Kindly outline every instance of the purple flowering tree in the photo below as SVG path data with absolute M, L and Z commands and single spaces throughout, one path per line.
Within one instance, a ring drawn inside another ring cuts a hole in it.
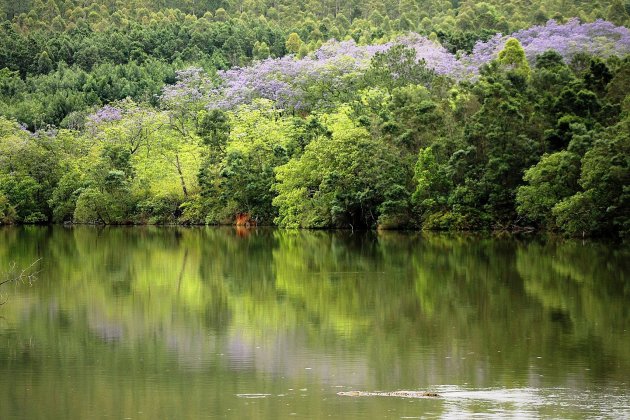
M 471 54 L 462 58 L 462 62 L 467 64 L 468 68 L 474 71 L 497 57 L 499 52 L 504 48 L 505 44 L 510 37 L 518 39 L 524 49 L 528 60 L 533 65 L 537 56 L 549 50 L 557 51 L 568 63 L 578 52 L 603 57 L 630 54 L 630 29 L 620 26 L 616 26 L 610 22 L 601 20 L 591 23 L 582 23 L 577 19 L 572 19 L 563 25 L 551 20 L 544 25 L 536 26 L 516 32 L 509 36 L 498 34 L 485 42 L 477 42 Z
M 316 52 L 301 59 L 290 56 L 259 61 L 248 67 L 238 67 L 218 72 L 219 82 L 213 89 L 208 78 L 203 76 L 199 69 L 192 69 L 178 74 L 178 83 L 165 88 L 161 100 L 169 110 L 196 101 L 205 102 L 208 109 L 234 109 L 241 104 L 248 104 L 257 98 L 270 100 L 279 108 L 306 109 L 330 103 L 352 89 L 352 82 L 367 69 L 373 56 L 377 53 L 386 51 L 397 43 L 403 43 L 417 51 L 418 59 L 424 59 L 429 67 L 434 68 L 438 74 L 462 73 L 466 71 L 446 49 L 416 34 L 411 34 L 398 41 L 379 45 L 358 46 L 353 40 L 340 42 L 333 40 L 325 44 Z
M 169 85 L 164 88 L 160 99 L 163 106 L 168 112 L 169 122 L 172 128 L 186 138 L 191 137 L 189 130 L 189 126 L 193 127 L 195 131 L 199 128 L 200 113 L 207 104 L 209 96 L 213 90 L 213 82 L 203 69 L 193 67 L 183 70 L 177 71 L 177 82 L 173 85 Z
M 136 103 L 129 99 L 105 107 L 97 111 L 88 118 L 92 137 L 101 145 L 115 145 L 128 150 L 133 157 L 139 188 L 155 188 L 155 184 L 166 185 L 169 190 L 175 183 L 179 184 L 183 198 L 188 196 L 191 185 L 195 185 L 199 152 L 196 142 L 185 136 L 173 121 L 173 109 L 187 106 L 191 109 L 189 104 L 199 102 L 204 96 L 196 96 L 184 85 L 194 79 L 188 77 L 181 82 L 172 96 L 163 96 L 163 101 L 171 101 L 164 104 L 173 108 L 166 111 L 161 111 Z M 201 74 L 197 70 L 182 72 L 183 76 Z M 198 80 L 206 80 L 200 76 L 193 76 Z M 172 95 L 171 91 L 164 95 Z
M 160 117 L 159 113 L 147 107 L 143 107 L 128 99 L 116 103 L 112 105 L 107 105 L 88 116 L 86 125 L 92 137 L 104 143 L 115 143 L 120 144 L 129 150 L 130 154 L 135 154 L 143 146 L 149 147 L 149 139 L 153 133 L 160 129 L 163 123 Z
M 527 59 L 532 63 L 538 55 L 548 50 L 556 50 L 567 62 L 579 52 L 605 57 L 630 53 L 630 30 L 602 20 L 591 23 L 582 24 L 576 18 L 562 25 L 552 20 L 546 24 L 519 31 L 509 36 L 498 34 L 487 41 L 477 43 L 472 53 L 459 57 L 449 52 L 442 46 L 424 37 L 414 33 L 407 34 L 390 43 L 375 45 L 359 46 L 353 41 L 329 41 L 314 53 L 301 59 L 291 56 L 265 59 L 247 67 L 238 67 L 218 72 L 218 83 L 214 84 L 200 69 L 189 69 L 179 73 L 177 84 L 165 88 L 161 99 L 169 110 L 198 109 L 200 105 L 210 109 L 231 110 L 242 104 L 250 104 L 255 99 L 269 99 L 278 108 L 305 110 L 342 102 L 350 96 L 354 89 L 353 82 L 364 73 L 375 53 L 386 51 L 394 45 L 402 44 L 415 50 L 417 59 L 424 60 L 426 66 L 440 75 L 451 77 L 456 80 L 474 79 L 478 74 L 480 67 L 496 59 L 510 37 L 518 39 L 524 48 Z
M 119 108 L 115 106 L 110 105 L 106 105 L 99 109 L 94 113 L 88 116 L 88 125 L 92 126 L 96 126 L 104 123 L 121 120 L 123 115 L 123 111 Z
M 459 61 L 455 55 L 451 53 L 441 45 L 415 33 L 411 33 L 399 38 L 395 43 L 404 45 L 415 50 L 417 60 L 424 60 L 427 67 L 439 75 L 448 76 L 458 80 L 466 78 L 469 74 L 469 70 L 465 64 Z

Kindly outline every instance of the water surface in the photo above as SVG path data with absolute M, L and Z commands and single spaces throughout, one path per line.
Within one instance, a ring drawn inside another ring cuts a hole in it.
M 72 419 L 243 418 L 256 419 L 301 418 L 432 418 L 491 417 L 548 418 L 630 417 L 630 249 L 616 245 L 592 242 L 394 233 L 319 232 L 267 230 L 238 231 L 231 228 L 21 228 L 0 228 L 0 274 L 11 266 L 24 267 L 41 258 L 36 282 L 2 287 L 0 313 L 0 419 Z M 429 390 L 439 392 L 443 398 L 347 397 L 336 393 L 353 390 L 368 391 Z

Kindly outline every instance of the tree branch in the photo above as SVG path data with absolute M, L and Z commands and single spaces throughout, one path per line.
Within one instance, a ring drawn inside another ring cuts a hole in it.
M 16 264 L 13 264 L 10 269 L 5 275 L 5 280 L 0 281 L 0 286 L 10 283 L 17 282 L 27 282 L 31 285 L 39 271 L 40 270 L 34 271 L 35 266 L 41 261 L 41 258 L 35 261 L 27 267 L 18 272 L 16 269 Z M 6 302 L 0 302 L 0 305 L 4 304 Z

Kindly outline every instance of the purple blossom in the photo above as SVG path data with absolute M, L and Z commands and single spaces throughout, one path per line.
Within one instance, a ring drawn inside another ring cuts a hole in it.
M 96 112 L 88 117 L 89 122 L 95 125 L 102 123 L 108 122 L 117 121 L 122 119 L 122 110 L 116 107 L 109 105 L 105 105 L 105 106 L 96 111 Z
M 268 99 L 276 103 L 277 107 L 299 109 L 316 105 L 316 102 L 327 101 L 326 95 L 346 89 L 350 78 L 361 74 L 369 65 L 371 58 L 378 52 L 386 51 L 392 44 L 359 46 L 353 41 L 340 42 L 333 40 L 325 44 L 312 55 L 299 59 L 292 56 L 262 60 L 249 67 L 235 68 L 217 73 L 223 82 L 210 94 L 209 108 L 232 109 L 242 104 L 246 104 L 257 98 Z M 319 97 L 310 94 L 314 85 L 320 85 Z
M 462 62 L 466 63 L 468 68 L 476 69 L 496 58 L 504 46 L 508 38 L 513 37 L 519 40 L 523 47 L 527 58 L 533 64 L 537 56 L 549 50 L 557 51 L 568 63 L 578 52 L 603 57 L 608 57 L 612 55 L 624 55 L 630 53 L 630 30 L 622 26 L 618 27 L 609 22 L 601 20 L 591 23 L 582 24 L 578 19 L 572 19 L 563 25 L 551 20 L 544 25 L 531 27 L 517 32 L 509 36 L 497 34 L 486 42 L 477 42 L 471 54 L 462 58 Z
M 329 104 L 336 96 L 352 90 L 352 80 L 362 75 L 368 67 L 373 56 L 377 53 L 386 51 L 394 45 L 402 44 L 414 49 L 418 60 L 424 60 L 427 67 L 434 70 L 437 74 L 451 77 L 456 80 L 475 79 L 481 66 L 496 58 L 509 37 L 498 33 L 488 41 L 477 43 L 472 53 L 459 57 L 450 53 L 442 46 L 418 34 L 410 33 L 392 42 L 378 45 L 359 46 L 353 41 L 329 41 L 314 53 L 301 59 L 290 56 L 259 61 L 248 67 L 238 67 L 218 72 L 219 83 L 214 85 L 201 69 L 193 68 L 178 72 L 178 82 L 165 88 L 161 97 L 162 102 L 170 108 L 193 103 L 212 109 L 233 109 L 243 104 L 248 104 L 258 98 L 271 100 L 280 108 L 306 109 Z M 533 27 L 511 34 L 522 43 L 528 60 L 533 63 L 537 56 L 550 49 L 555 50 L 568 62 L 578 51 L 603 57 L 630 54 L 630 31 L 624 27 L 616 27 L 612 23 L 600 20 L 593 23 L 581 24 L 576 18 L 562 25 L 552 20 L 545 25 Z
M 32 132 L 29 130 L 27 125 L 23 123 L 18 123 L 18 126 L 21 131 L 25 133 L 31 137 L 35 137 L 36 133 Z
M 163 90 L 160 99 L 166 106 L 172 108 L 184 106 L 193 103 L 205 100 L 212 89 L 212 83 L 208 76 L 203 69 L 193 67 L 183 70 L 176 71 L 177 81 L 174 85 L 167 85 Z
M 126 142 L 132 150 L 132 154 L 144 142 L 147 135 L 155 130 L 159 125 L 159 120 L 160 113 L 151 108 L 139 105 L 132 100 L 128 98 L 113 105 L 106 105 L 88 117 L 86 127 L 94 139 L 113 143 Z M 104 127 L 116 129 L 116 135 L 108 135 Z
M 411 33 L 398 39 L 397 43 L 402 44 L 414 49 L 418 60 L 424 60 L 428 68 L 434 70 L 437 74 L 449 76 L 458 79 L 464 79 L 470 72 L 467 66 L 463 63 L 459 61 L 455 55 L 449 52 L 443 46 L 415 33 Z

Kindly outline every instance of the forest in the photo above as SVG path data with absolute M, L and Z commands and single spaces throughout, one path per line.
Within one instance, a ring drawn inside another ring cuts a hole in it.
M 513 0 L 509 1 L 411 0 L 296 0 L 122 0 L 0 0 L 0 224 L 86 223 L 91 224 L 230 224 L 236 221 L 289 228 L 398 229 L 512 231 L 548 231 L 576 237 L 595 236 L 629 238 L 630 221 L 630 1 Z

